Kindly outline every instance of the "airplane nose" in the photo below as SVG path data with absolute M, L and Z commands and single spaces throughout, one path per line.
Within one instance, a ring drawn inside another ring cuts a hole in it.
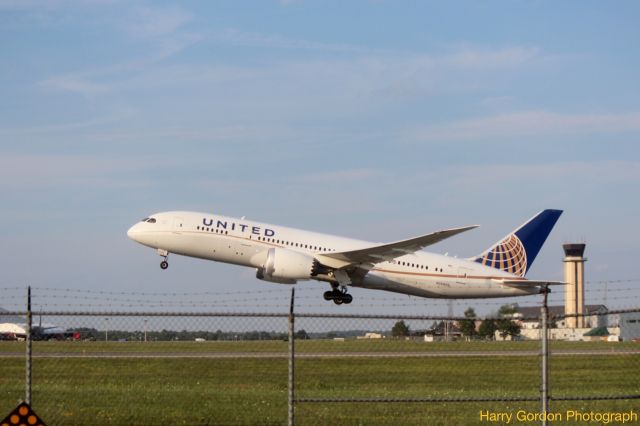
M 136 237 L 139 232 L 139 231 L 137 228 L 137 224 L 133 226 L 127 231 L 127 236 L 131 239 L 135 241 L 136 241 Z

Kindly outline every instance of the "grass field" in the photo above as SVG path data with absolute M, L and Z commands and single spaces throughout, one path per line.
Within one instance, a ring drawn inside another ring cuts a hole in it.
M 102 358 L 90 356 L 75 358 L 33 358 L 33 407 L 49 425 L 107 425 L 183 424 L 188 425 L 226 424 L 285 424 L 287 417 L 287 360 L 283 358 Z M 462 397 L 539 396 L 539 360 L 537 356 L 506 357 L 490 352 L 539 350 L 537 342 L 429 343 L 391 340 L 387 341 L 297 341 L 298 353 L 331 352 L 339 353 L 358 352 L 386 352 L 451 351 L 453 355 L 436 358 L 398 357 L 391 358 L 375 357 L 301 358 L 296 361 L 297 397 Z M 297 424 L 381 424 L 479 424 L 479 410 L 514 411 L 520 409 L 537 411 L 539 402 L 474 403 L 371 403 L 299 404 L 296 409 Z M 640 394 L 640 354 L 615 354 L 603 356 L 567 355 L 551 357 L 551 395 L 558 396 Z M 287 343 L 278 341 L 255 342 L 170 342 L 145 343 L 87 342 L 34 342 L 34 354 L 78 352 L 90 355 L 119 352 L 147 353 L 286 352 Z M 24 393 L 24 359 L 19 357 L 0 358 L 0 417 L 11 410 Z M 610 411 L 640 410 L 638 400 L 586 402 L 552 402 L 552 409 L 580 409 Z M 630 350 L 638 346 L 630 343 L 615 346 L 600 342 L 553 342 L 553 350 Z M 0 342 L 0 353 L 24 352 L 24 342 Z M 453 352 L 486 352 L 491 356 L 454 356 Z
M 91 341 L 69 342 L 43 341 L 33 342 L 33 354 L 51 352 L 78 352 L 82 353 L 109 352 L 177 352 L 186 353 L 209 352 L 288 352 L 288 345 L 287 341 L 256 340 L 254 341 L 225 341 L 189 342 L 182 341 L 166 342 L 115 342 Z M 296 340 L 296 351 L 301 353 L 314 352 L 401 352 L 470 351 L 540 351 L 539 341 L 508 341 L 434 342 L 426 343 L 418 340 L 370 339 L 351 339 L 346 341 L 324 340 Z M 600 341 L 582 342 L 552 341 L 549 345 L 550 350 L 600 350 L 616 352 L 635 350 L 640 353 L 640 344 L 632 342 L 617 342 L 613 343 Z M 0 345 L 0 352 L 8 352 L 25 353 L 25 342 L 2 341 Z

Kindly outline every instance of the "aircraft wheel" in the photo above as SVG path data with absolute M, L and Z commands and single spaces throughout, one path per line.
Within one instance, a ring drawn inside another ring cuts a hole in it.
M 167 261 L 162 261 L 160 264 L 161 269 L 165 270 L 165 269 L 169 268 L 167 267 L 169 266 Z
M 328 301 L 334 299 L 334 296 L 332 291 L 325 291 L 323 295 L 324 299 Z
M 343 300 L 342 297 L 338 297 L 340 298 L 334 298 L 333 301 L 336 305 L 340 305 L 343 304 Z
M 344 294 L 342 297 L 343 303 L 348 304 L 352 303 L 354 297 L 349 294 Z

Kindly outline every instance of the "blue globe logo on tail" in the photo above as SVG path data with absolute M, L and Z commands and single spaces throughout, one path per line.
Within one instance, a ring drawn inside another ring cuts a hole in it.
M 561 214 L 562 210 L 549 210 L 542 211 L 510 234 L 484 252 L 480 255 L 473 258 L 473 260 L 486 266 L 491 267 L 511 273 L 517 276 L 524 277 L 540 250 Z
M 521 241 L 515 234 L 511 234 L 499 243 L 490 251 L 485 254 L 480 260 L 475 260 L 484 265 L 492 267 L 523 277 L 527 270 L 527 257 L 525 249 Z

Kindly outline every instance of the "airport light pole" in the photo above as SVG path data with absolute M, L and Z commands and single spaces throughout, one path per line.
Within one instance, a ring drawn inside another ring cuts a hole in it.
M 26 342 L 26 379 L 25 402 L 31 406 L 32 401 L 31 399 L 32 397 L 32 322 L 31 299 L 31 288 L 32 287 L 28 286 L 27 291 L 27 319 Z
M 105 342 L 109 341 L 108 340 L 108 318 L 103 319 L 105 320 Z
M 294 326 L 295 318 L 294 313 L 295 291 L 295 287 L 292 287 L 291 292 L 290 311 L 288 319 L 289 326 L 288 331 L 289 356 L 288 369 L 288 426 L 293 426 L 295 423 L 295 376 L 295 324 Z
M 547 285 L 542 288 L 543 296 L 543 304 L 541 308 L 541 338 L 542 342 L 541 359 L 541 409 L 544 415 L 542 423 L 543 426 L 547 426 L 547 415 L 549 408 L 549 395 L 548 372 L 549 367 L 548 362 L 549 351 L 548 350 L 548 299 L 549 289 Z

